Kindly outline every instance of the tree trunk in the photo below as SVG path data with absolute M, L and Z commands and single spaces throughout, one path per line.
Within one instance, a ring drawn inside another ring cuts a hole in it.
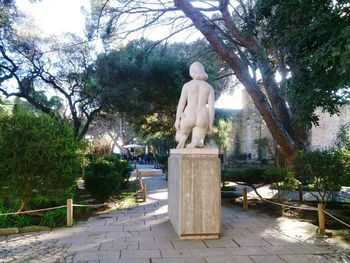
M 201 13 L 186 0 L 174 0 L 175 5 L 184 12 L 187 17 L 192 20 L 194 25 L 205 37 L 214 49 L 231 68 L 238 79 L 244 86 L 251 97 L 275 140 L 277 142 L 286 158 L 291 161 L 300 146 L 304 147 L 304 143 L 303 139 L 295 139 L 296 133 L 293 132 L 291 117 L 291 113 L 287 106 L 286 101 L 279 95 L 278 86 L 273 78 L 274 76 L 269 61 L 260 46 L 254 38 L 250 36 L 245 36 L 239 32 L 232 21 L 228 21 L 228 13 L 225 6 L 220 6 L 226 28 L 235 39 L 257 57 L 259 67 L 262 74 L 263 85 L 266 89 L 267 97 L 256 82 L 251 76 L 249 72 L 249 67 L 245 60 L 240 57 L 223 41 L 223 37 L 218 33 L 217 26 L 211 22 L 208 18 Z M 223 5 L 227 5 L 228 1 L 221 1 Z

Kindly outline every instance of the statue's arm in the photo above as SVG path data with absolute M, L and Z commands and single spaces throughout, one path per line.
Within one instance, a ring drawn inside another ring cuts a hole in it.
M 215 114 L 215 107 L 214 105 L 215 101 L 215 97 L 213 88 L 210 85 L 210 90 L 208 100 L 209 119 L 209 122 L 208 133 L 212 133 L 213 129 L 213 125 Z
M 181 94 L 177 108 L 176 117 L 175 126 L 176 130 L 179 130 L 180 128 L 180 119 L 186 105 L 187 99 L 187 89 L 186 85 L 184 85 L 182 90 Z

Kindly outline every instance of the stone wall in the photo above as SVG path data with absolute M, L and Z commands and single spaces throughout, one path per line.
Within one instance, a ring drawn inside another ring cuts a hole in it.
M 311 134 L 311 145 L 312 149 L 319 148 L 324 148 L 332 145 L 335 139 L 340 127 L 345 124 L 350 122 L 350 104 L 341 108 L 339 115 L 333 115 L 331 116 L 327 113 L 323 113 L 319 108 L 316 112 L 320 117 L 319 126 L 313 126 Z
M 267 137 L 269 141 L 269 149 L 275 149 L 275 142 L 273 138 L 261 116 L 247 92 L 244 89 L 243 94 L 243 106 L 239 120 L 235 120 L 233 136 L 238 135 L 241 153 L 251 154 L 252 159 L 258 158 L 258 148 L 254 141 L 256 139 Z M 319 126 L 312 126 L 310 142 L 312 149 L 328 147 L 332 145 L 341 126 L 350 122 L 350 105 L 340 108 L 340 114 L 331 116 L 327 113 L 322 113 L 321 109 L 316 111 L 320 117 Z M 263 158 L 270 157 L 272 156 L 267 152 L 263 152 Z M 236 143 L 234 139 L 232 143 Z

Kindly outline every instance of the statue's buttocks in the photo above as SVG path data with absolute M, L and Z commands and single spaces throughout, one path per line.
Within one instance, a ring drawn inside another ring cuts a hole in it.
M 204 139 L 206 134 L 212 132 L 214 117 L 214 92 L 212 87 L 206 82 L 207 76 L 201 63 L 195 61 L 190 67 L 190 74 L 193 80 L 185 84 L 183 88 L 177 109 L 175 127 L 177 131 L 175 139 L 178 143 L 177 148 L 185 148 L 186 141 L 192 129 L 192 142 L 186 146 L 186 148 L 199 148 L 204 147 Z

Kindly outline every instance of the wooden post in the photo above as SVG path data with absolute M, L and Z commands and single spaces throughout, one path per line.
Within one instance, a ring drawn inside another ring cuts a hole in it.
M 248 209 L 248 204 L 247 191 L 247 187 L 244 187 L 243 190 L 243 207 L 246 212 Z
M 147 192 L 147 188 L 145 184 L 143 187 L 143 202 L 146 202 Z
M 303 194 L 302 185 L 300 182 L 298 185 L 299 198 L 299 202 L 302 203 L 303 201 Z
M 318 203 L 318 211 L 319 227 L 319 235 L 325 235 L 325 216 L 324 211 L 325 205 L 322 203 Z
M 73 199 L 67 199 L 67 226 L 70 227 L 73 225 Z

